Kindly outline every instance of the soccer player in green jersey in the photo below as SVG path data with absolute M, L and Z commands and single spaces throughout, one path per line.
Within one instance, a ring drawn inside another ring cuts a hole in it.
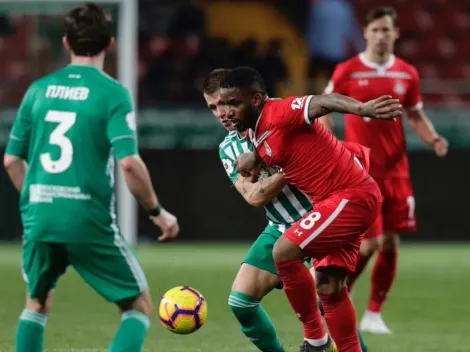
M 116 220 L 113 190 L 114 178 L 114 156 L 118 160 L 130 191 L 148 212 L 151 220 L 163 231 L 160 240 L 165 241 L 175 237 L 179 230 L 176 218 L 162 208 L 156 196 L 146 167 L 138 153 L 135 135 L 136 130 L 132 98 L 127 90 L 119 83 L 102 72 L 106 52 L 115 42 L 111 34 L 111 19 L 99 6 L 86 4 L 69 12 L 65 18 L 64 46 L 70 54 L 71 64 L 59 71 L 35 81 L 29 88 L 18 111 L 4 158 L 4 164 L 14 185 L 21 193 L 20 209 L 24 231 L 22 258 L 22 268 L 27 287 L 26 306 L 20 317 L 16 334 L 16 352 L 38 352 L 43 350 L 44 331 L 52 301 L 53 291 L 60 276 L 71 266 L 102 297 L 118 306 L 121 312 L 121 323 L 109 349 L 113 352 L 141 351 L 149 327 L 152 303 L 145 276 L 132 250 L 119 231 Z
M 218 93 L 221 81 L 228 73 L 229 69 L 216 69 L 211 72 L 204 82 L 204 97 L 209 108 L 229 132 L 227 136 L 219 147 L 219 156 L 230 179 L 234 183 L 235 187 L 248 203 L 255 207 L 265 207 L 268 225 L 249 250 L 232 285 L 232 291 L 229 298 L 229 306 L 240 324 L 242 332 L 262 351 L 284 351 L 271 320 L 260 304 L 263 297 L 276 288 L 281 288 L 281 283 L 274 265 L 272 254 L 274 243 L 290 225 L 311 209 L 312 205 L 307 197 L 295 188 L 285 182 L 282 173 L 265 168 L 262 169 L 258 180 L 252 180 L 242 177 L 236 169 L 235 161 L 240 154 L 252 150 L 253 146 L 248 140 L 237 133 L 219 103 Z M 367 352 L 367 347 L 360 334 L 362 350 Z M 336 351 L 332 343 L 326 351 Z M 310 270 L 314 275 L 314 268 Z

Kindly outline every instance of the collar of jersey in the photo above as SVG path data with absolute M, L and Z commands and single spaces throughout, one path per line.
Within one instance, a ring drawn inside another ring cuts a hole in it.
M 359 58 L 362 64 L 369 68 L 374 69 L 378 71 L 382 70 L 384 71 L 391 68 L 394 65 L 395 61 L 395 55 L 392 54 L 389 58 L 387 62 L 381 65 L 370 61 L 366 57 L 364 52 L 363 52 L 359 54 Z

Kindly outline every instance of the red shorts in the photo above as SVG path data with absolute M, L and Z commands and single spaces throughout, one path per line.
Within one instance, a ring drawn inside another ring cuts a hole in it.
M 346 268 L 352 273 L 355 269 L 360 246 L 364 233 L 374 222 L 381 208 L 381 197 L 379 188 L 373 179 L 369 178 L 353 188 L 340 192 L 322 201 L 315 202 L 313 210 L 308 213 L 285 232 L 284 236 L 304 250 L 306 256 L 312 257 L 315 268 L 330 266 L 337 266 Z
M 415 204 L 415 200 L 410 179 L 386 179 L 384 180 L 376 180 L 381 190 L 384 201 L 383 200 L 382 208 L 375 222 L 364 235 L 365 238 L 374 238 L 380 235 L 385 231 L 404 232 L 416 232 Z

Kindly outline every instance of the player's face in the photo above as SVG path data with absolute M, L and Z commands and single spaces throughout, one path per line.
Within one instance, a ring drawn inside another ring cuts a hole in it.
M 220 95 L 219 91 L 212 94 L 208 94 L 204 93 L 204 97 L 208 107 L 223 126 L 223 127 L 229 131 L 235 130 L 235 128 L 231 121 L 229 120 L 229 116 L 228 109 L 220 103 Z
M 385 16 L 371 22 L 364 30 L 364 35 L 367 42 L 367 47 L 373 50 L 375 53 L 380 54 L 390 53 L 393 52 L 394 45 L 399 35 L 398 30 L 390 16 Z
M 237 88 L 232 88 L 226 89 L 222 88 L 220 91 L 220 96 L 221 104 L 226 107 L 229 115 L 229 119 L 232 123 L 237 131 L 243 132 L 250 128 L 254 128 L 259 115 L 259 107 L 262 102 L 262 97 L 259 93 L 254 94 L 248 91 L 245 92 Z

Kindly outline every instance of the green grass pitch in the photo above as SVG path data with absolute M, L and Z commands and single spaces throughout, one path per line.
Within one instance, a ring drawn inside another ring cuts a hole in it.
M 388 336 L 366 336 L 371 352 L 453 352 L 470 350 L 470 245 L 429 245 L 425 246 L 403 246 L 400 256 L 399 275 L 384 312 L 384 317 L 395 334 Z M 233 278 L 248 246 L 244 245 L 162 245 L 138 248 L 137 252 L 148 278 L 156 307 L 163 292 L 176 285 L 190 285 L 201 291 L 206 297 L 208 304 L 208 321 L 200 331 L 188 336 L 175 335 L 164 329 L 155 316 L 146 346 L 146 351 L 182 352 L 187 351 L 220 351 L 247 352 L 256 350 L 241 333 L 227 305 L 227 299 Z M 105 351 L 117 327 L 119 320 L 116 308 L 106 303 L 86 286 L 73 271 L 69 270 L 60 282 L 56 295 L 54 311 L 50 314 L 46 336 L 46 351 Z M 20 251 L 18 246 L 0 246 L 0 271 L 2 298 L 0 308 L 0 351 L 13 351 L 13 341 L 17 318 L 22 308 L 24 297 L 24 287 L 20 273 Z M 300 325 L 290 309 L 283 293 L 279 291 L 268 296 L 263 303 L 273 319 L 287 351 L 297 351 L 302 338 Z M 360 281 L 354 293 L 354 300 L 360 314 L 364 310 L 367 296 L 369 271 Z

